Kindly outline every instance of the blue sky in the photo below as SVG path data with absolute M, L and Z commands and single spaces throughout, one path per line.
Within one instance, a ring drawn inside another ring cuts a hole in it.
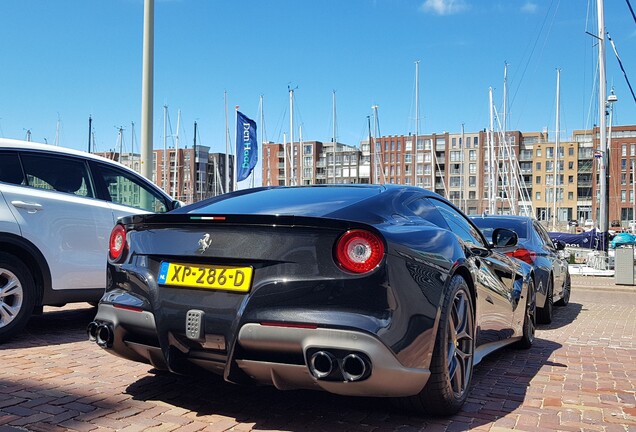
M 155 0 L 154 135 L 155 148 L 163 148 L 163 104 L 168 105 L 171 128 L 169 146 L 177 127 L 177 111 L 181 111 L 180 145 L 192 146 L 194 121 L 198 122 L 200 143 L 225 152 L 225 91 L 233 130 L 235 104 L 261 126 L 258 97 L 263 96 L 266 140 L 281 142 L 289 130 L 289 86 L 296 88 L 294 110 L 296 128 L 302 125 L 303 139 L 329 141 L 333 135 L 332 92 L 336 91 L 337 141 L 356 146 L 368 135 L 367 121 L 372 105 L 378 105 L 380 134 L 407 134 L 415 130 L 415 61 L 419 61 L 419 131 L 423 134 L 444 132 L 475 131 L 488 127 L 488 87 L 493 86 L 495 106 L 502 110 L 504 63 L 508 64 L 508 129 L 535 131 L 545 129 L 555 134 L 556 68 L 561 70 L 561 132 L 566 140 L 573 130 L 587 128 L 598 122 L 594 89 L 596 51 L 593 38 L 584 32 L 596 33 L 596 1 L 458 0 L 371 0 L 271 1 Z M 124 127 L 124 151 L 131 151 L 133 121 L 136 151 L 140 144 L 143 0 L 3 0 L 0 4 L 0 137 L 24 139 L 29 129 L 33 141 L 55 143 L 57 126 L 61 146 L 87 149 L 89 114 L 92 118 L 98 152 L 116 148 L 118 127 Z M 625 0 L 605 1 L 605 26 L 614 40 L 633 87 L 636 83 L 636 25 Z M 614 86 L 619 99 L 614 112 L 614 124 L 636 124 L 636 107 L 609 43 L 607 47 L 607 88 Z

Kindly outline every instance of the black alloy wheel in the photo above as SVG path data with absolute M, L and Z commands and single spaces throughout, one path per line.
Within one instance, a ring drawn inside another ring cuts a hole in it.
M 460 276 L 454 276 L 450 282 L 443 306 L 434 350 L 430 368 L 431 375 L 424 389 L 417 395 L 408 398 L 411 406 L 417 410 L 431 415 L 446 416 L 454 414 L 460 410 L 468 395 L 473 373 L 475 338 L 475 315 L 472 296 L 465 279 Z
M 569 272 L 566 276 L 563 286 L 562 298 L 558 301 L 554 305 L 561 306 L 567 306 L 569 303 L 571 291 L 571 282 L 570 275 Z
M 535 339 L 536 323 L 536 314 L 537 310 L 536 305 L 536 292 L 534 282 L 531 278 L 528 284 L 526 297 L 527 297 L 524 317 L 522 338 L 517 342 L 516 347 L 523 349 L 530 349 Z

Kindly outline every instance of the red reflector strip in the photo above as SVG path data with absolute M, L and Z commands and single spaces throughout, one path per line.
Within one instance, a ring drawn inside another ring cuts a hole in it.
M 141 312 L 144 310 L 141 308 L 127 305 L 119 304 L 113 304 L 113 307 L 119 309 L 131 311 L 136 312 Z
M 279 327 L 300 328 L 309 329 L 317 329 L 319 325 L 311 324 L 292 323 L 276 322 L 262 322 L 259 324 L 264 326 Z
M 222 221 L 226 220 L 226 217 L 222 216 L 193 216 L 192 215 L 191 220 L 215 220 Z

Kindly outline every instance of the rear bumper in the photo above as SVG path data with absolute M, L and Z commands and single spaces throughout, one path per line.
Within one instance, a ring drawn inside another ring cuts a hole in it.
M 215 373 L 231 376 L 228 369 L 237 368 L 254 383 L 272 385 L 281 390 L 302 389 L 324 390 L 334 394 L 355 396 L 397 397 L 415 395 L 422 390 L 430 375 L 428 369 L 408 368 L 401 364 L 391 350 L 376 337 L 367 333 L 352 330 L 271 326 L 248 322 L 240 328 L 232 354 L 227 359 L 214 354 L 214 350 L 207 350 L 204 343 L 201 348 L 184 353 L 184 360 Z M 112 343 L 105 348 L 113 354 L 132 360 L 150 364 L 160 369 L 173 369 L 168 362 L 158 341 L 155 319 L 152 313 L 145 311 L 134 311 L 116 308 L 109 304 L 100 303 L 95 321 L 112 327 Z M 350 354 L 364 358 L 368 368 L 363 378 L 353 381 L 342 379 L 342 373 L 335 369 L 344 369 L 344 359 Z M 311 368 L 312 354 L 322 352 L 334 358 L 334 373 L 327 377 L 317 378 Z

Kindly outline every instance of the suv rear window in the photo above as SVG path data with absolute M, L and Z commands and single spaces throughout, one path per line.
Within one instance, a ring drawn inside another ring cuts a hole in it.
M 17 153 L 11 152 L 0 152 L 0 182 L 8 183 L 18 185 L 24 184 L 24 176 Z
M 62 192 L 84 197 L 94 197 L 93 190 L 90 181 L 86 163 L 81 160 L 68 157 L 63 158 L 37 154 L 29 154 L 23 153 L 21 158 L 26 176 L 28 185 L 35 188 Z

